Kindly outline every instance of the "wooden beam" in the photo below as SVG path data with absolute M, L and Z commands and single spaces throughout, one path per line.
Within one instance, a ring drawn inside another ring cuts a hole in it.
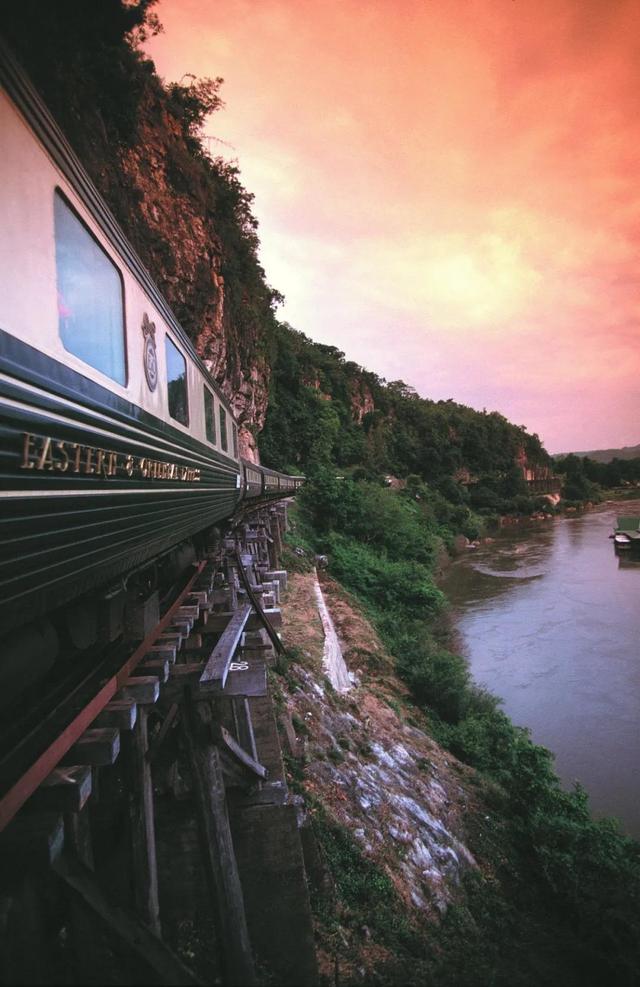
M 154 761 L 163 743 L 169 732 L 177 722 L 179 711 L 179 704 L 173 703 L 165 716 L 160 729 L 147 752 L 146 757 L 150 764 Z
M 205 737 L 210 724 L 203 722 L 197 705 L 187 696 L 181 721 L 191 767 L 204 865 L 217 927 L 217 938 L 221 948 L 225 984 L 251 987 L 255 984 L 252 951 L 247 928 L 244 901 L 231 834 L 219 751 L 210 743 L 199 742 L 204 729 Z
M 79 862 L 65 854 L 55 862 L 54 869 L 63 882 L 121 943 L 154 974 L 154 981 L 164 985 L 178 985 L 182 987 L 198 987 L 199 981 L 182 963 L 178 957 L 148 929 L 134 917 L 107 900 L 98 886 L 91 871 Z
M 152 646 L 148 651 L 145 658 L 161 658 L 166 660 L 173 664 L 176 660 L 177 647 L 173 644 L 164 643 Z
M 267 779 L 268 775 L 268 770 L 256 760 L 235 740 L 226 728 L 220 725 L 216 728 L 217 739 L 224 749 L 237 760 L 242 767 L 246 769 L 259 780 L 263 781 Z
M 89 728 L 66 753 L 60 763 L 73 765 L 84 764 L 96 766 L 114 765 L 120 751 L 120 734 L 118 729 L 109 727 Z
M 91 793 L 92 785 L 92 772 L 90 767 L 86 765 L 75 765 L 56 768 L 35 792 L 29 803 L 29 807 L 46 808 L 62 812 L 77 812 L 82 808 Z
M 257 763 L 258 759 L 257 750 L 249 702 L 246 696 L 238 696 L 232 699 L 232 707 L 237 739 L 240 744 L 250 755 Z
M 134 893 L 137 913 L 146 926 L 157 936 L 161 935 L 159 907 L 153 793 L 150 765 L 148 758 L 148 737 L 147 710 L 141 705 L 134 731 L 125 738 L 125 744 L 128 772 L 128 798 L 133 865 Z
M 200 678 L 200 683 L 205 683 L 213 681 L 220 681 L 223 687 L 236 649 L 251 613 L 251 605 L 246 604 L 234 614 L 211 653 Z
M 281 654 L 284 653 L 284 646 L 275 631 L 273 626 L 262 607 L 258 599 L 255 595 L 248 579 L 241 565 L 239 565 L 239 569 L 240 577 L 247 595 L 259 618 L 263 624 L 272 643 L 277 653 Z M 238 561 L 240 561 L 239 554 Z
M 169 662 L 164 658 L 152 657 L 143 661 L 139 668 L 148 675 L 156 675 L 161 683 L 166 683 L 169 673 Z
M 64 818 L 65 832 L 65 849 L 74 853 L 83 864 L 93 870 L 94 866 L 93 844 L 89 808 L 86 804 L 82 809 L 66 813 Z
M 141 704 L 154 704 L 158 700 L 160 691 L 158 678 L 155 676 L 135 676 L 126 680 L 123 684 L 121 695 L 125 698 L 132 699 Z
M 137 715 L 137 705 L 134 699 L 123 699 L 111 701 L 95 719 L 93 725 L 97 727 L 112 727 L 126 731 L 132 730 L 135 724 Z
M 26 812 L 10 823 L 0 838 L 0 861 L 4 873 L 16 867 L 22 872 L 27 864 L 37 866 L 49 866 L 61 855 L 64 846 L 65 834 L 62 815 L 58 813 L 37 811 L 32 814 Z

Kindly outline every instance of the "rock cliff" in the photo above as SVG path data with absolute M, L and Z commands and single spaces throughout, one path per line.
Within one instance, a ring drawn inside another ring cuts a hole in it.
M 267 339 L 277 295 L 269 289 L 257 257 L 257 241 L 250 197 L 238 182 L 235 167 L 204 154 L 196 133 L 207 105 L 198 83 L 166 88 L 156 74 L 153 65 L 130 45 L 134 11 L 114 0 L 104 0 L 88 20 L 85 4 L 72 0 L 49 6 L 28 0 L 5 18 L 4 34 L 93 180 L 212 373 L 230 399 L 239 418 L 241 450 L 250 458 L 257 459 L 255 436 L 265 422 L 270 372 L 266 357 Z M 211 109 L 220 105 L 215 82 L 208 92 Z

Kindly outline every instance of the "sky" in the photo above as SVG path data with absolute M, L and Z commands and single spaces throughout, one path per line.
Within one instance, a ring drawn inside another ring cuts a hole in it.
M 479 409 L 495 410 L 539 435 L 551 453 L 640 443 L 640 0 L 160 0 L 157 10 L 165 31 L 145 46 L 165 80 L 222 75 L 225 106 L 206 121 L 211 151 L 239 163 L 242 183 L 253 195 L 261 245 L 260 258 L 270 284 L 286 297 L 278 316 L 315 340 L 337 346 L 351 359 L 389 380 L 402 379 L 426 398 L 455 400 Z

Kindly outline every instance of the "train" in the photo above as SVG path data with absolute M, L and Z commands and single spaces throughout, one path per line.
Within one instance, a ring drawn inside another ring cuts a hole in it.
M 197 545 L 204 535 L 248 506 L 294 494 L 304 480 L 253 464 L 239 455 L 238 425 L 231 404 L 209 372 L 46 107 L 10 51 L 0 42 L 1 221 L 0 228 L 0 433 L 0 626 L 5 635 L 83 599 L 102 594 L 181 547 Z

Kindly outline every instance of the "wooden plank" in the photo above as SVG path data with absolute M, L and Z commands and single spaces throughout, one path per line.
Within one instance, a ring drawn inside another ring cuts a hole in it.
M 19 818 L 13 820 L 2 834 L 0 841 L 0 861 L 4 873 L 17 866 L 22 872 L 26 863 L 36 866 L 48 866 L 54 863 L 63 851 L 65 836 L 63 817 L 60 813 L 36 811 L 32 814 L 24 812 Z
M 182 642 L 183 637 L 182 633 L 167 631 L 161 634 L 158 639 L 158 643 L 161 645 L 165 645 L 172 646 L 179 650 Z
M 211 653 L 200 678 L 201 683 L 219 680 L 224 686 L 230 665 L 244 629 L 251 613 L 251 606 L 247 604 L 235 613 L 223 632 L 221 637 Z
M 229 611 L 214 613 L 210 615 L 206 630 L 207 633 L 222 633 L 233 616 L 233 612 Z M 268 608 L 265 612 L 272 626 L 276 629 L 282 627 L 282 618 L 280 608 Z M 246 630 L 255 631 L 262 629 L 264 624 L 260 617 L 255 613 L 251 613 L 246 626 Z M 239 596 L 245 596 L 244 591 L 240 591 Z M 243 601 L 241 606 L 246 606 L 248 601 Z
M 249 703 L 246 696 L 239 696 L 232 699 L 232 705 L 237 737 L 240 744 L 252 757 L 257 762 L 258 756 Z
M 93 843 L 88 805 L 77 811 L 66 813 L 64 818 L 65 830 L 65 850 L 75 853 L 78 860 L 88 867 L 93 870 L 94 864 Z
M 148 714 L 143 705 L 139 711 L 138 719 L 134 731 L 124 739 L 129 781 L 127 795 L 129 810 L 131 842 L 133 862 L 133 879 L 136 910 L 143 923 L 157 935 L 161 935 L 158 886 L 153 794 L 150 763 L 147 757 L 148 749 Z
M 226 728 L 222 726 L 218 726 L 216 730 L 219 741 L 224 747 L 226 751 L 230 754 L 245 768 L 260 780 L 264 781 L 268 776 L 268 770 L 250 755 L 232 736 Z
M 200 609 L 198 605 L 184 605 L 179 608 L 176 614 L 176 618 L 178 621 L 187 620 L 196 621 L 200 614 Z
M 184 639 L 189 635 L 194 625 L 194 621 L 189 618 L 179 618 L 174 620 L 167 628 L 168 632 L 180 635 Z
M 266 664 L 262 661 L 258 660 L 249 663 L 236 662 L 232 664 L 222 694 L 229 697 L 258 696 L 265 696 L 267 692 Z M 240 665 L 247 664 L 247 669 L 234 670 L 234 664 Z
M 176 725 L 179 713 L 179 704 L 173 703 L 169 709 L 162 723 L 160 730 L 146 753 L 146 757 L 150 764 L 153 762 L 160 750 L 170 730 Z
M 273 623 L 269 615 L 275 611 L 265 611 L 254 593 L 242 566 L 239 566 L 240 577 L 248 597 L 252 604 L 257 615 L 264 625 L 268 635 L 275 648 L 276 652 L 280 654 L 284 653 L 284 646 L 275 631 Z M 281 615 L 279 610 L 276 612 L 281 621 Z
M 177 651 L 177 647 L 173 644 L 166 643 L 155 645 L 148 650 L 146 657 L 149 658 L 163 658 L 171 663 L 175 663 Z
M 136 722 L 137 710 L 136 702 L 132 699 L 123 699 L 117 700 L 112 700 L 95 719 L 93 725 L 97 727 L 112 727 L 126 731 L 132 730 Z
M 192 773 L 204 867 L 211 898 L 217 930 L 217 938 L 222 952 L 223 982 L 228 985 L 239 984 L 251 987 L 256 983 L 251 945 L 248 934 L 243 893 L 238 873 L 228 814 L 220 755 L 217 749 L 210 743 L 201 743 L 200 738 L 203 728 L 206 736 L 208 724 L 202 722 L 197 705 L 187 700 L 181 721 Z
M 154 657 L 149 659 L 144 660 L 138 668 L 147 675 L 154 675 L 158 677 L 161 684 L 167 681 L 169 673 L 169 663 L 166 659 Z
M 199 633 L 192 633 L 189 637 L 185 643 L 185 652 L 194 651 L 198 650 L 202 648 L 202 635 Z
M 109 727 L 89 728 L 61 759 L 61 763 L 74 765 L 83 764 L 95 766 L 104 766 L 114 764 L 120 751 L 120 734 L 118 729 Z
M 96 917 L 154 974 L 160 984 L 184 987 L 198 987 L 199 982 L 175 954 L 135 917 L 107 900 L 98 886 L 91 871 L 68 855 L 62 855 L 54 865 L 55 871 L 65 884 Z
M 229 564 L 228 569 L 229 597 L 229 605 L 231 610 L 234 611 L 238 608 L 238 596 L 237 592 L 238 586 L 238 578 L 235 566 Z
M 158 700 L 160 691 L 159 682 L 157 676 L 134 676 L 126 680 L 121 691 L 121 695 L 125 698 L 132 699 L 141 704 L 153 704 Z
M 91 793 L 92 785 L 92 771 L 88 765 L 72 765 L 72 766 L 56 768 L 42 784 L 34 794 L 29 803 L 29 807 L 46 808 L 62 812 L 77 812 L 82 808 Z

